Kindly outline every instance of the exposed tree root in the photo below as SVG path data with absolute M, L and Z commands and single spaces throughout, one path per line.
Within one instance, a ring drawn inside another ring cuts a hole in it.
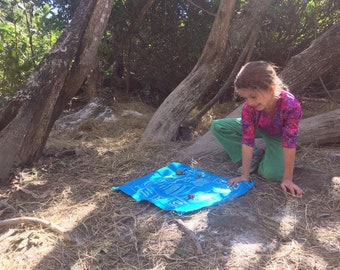
M 180 226 L 190 237 L 193 241 L 196 247 L 197 253 L 198 255 L 202 255 L 203 253 L 203 252 L 202 248 L 195 235 L 191 230 L 186 227 L 183 221 L 179 219 L 175 219 L 175 220 Z
M 66 231 L 62 228 L 59 226 L 55 224 L 39 218 L 33 217 L 20 217 L 16 218 L 8 219 L 0 221 L 0 227 L 10 226 L 14 225 L 32 223 L 40 225 L 49 229 L 58 234 L 63 236 L 64 239 L 72 243 L 77 244 L 77 241 L 71 236 L 70 232 Z

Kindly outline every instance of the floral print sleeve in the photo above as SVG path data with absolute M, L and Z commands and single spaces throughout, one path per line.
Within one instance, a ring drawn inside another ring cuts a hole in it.
M 302 112 L 300 104 L 297 100 L 292 98 L 293 99 L 287 99 L 284 103 L 284 108 L 282 111 L 283 124 L 282 129 L 282 146 L 286 148 L 295 148 L 297 144 L 298 133 L 299 129 L 299 124 L 302 117 Z M 288 94 L 292 95 L 293 94 L 288 93 Z
M 266 113 L 257 111 L 246 103 L 243 105 L 242 114 L 242 129 L 243 127 L 242 143 L 252 147 L 255 147 L 255 137 L 257 128 L 261 129 L 267 135 L 275 137 L 282 137 L 282 146 L 286 148 L 295 148 L 297 144 L 297 140 L 300 120 L 302 116 L 302 112 L 300 104 L 296 98 L 291 93 L 282 90 L 280 99 L 277 101 L 276 106 L 272 114 L 267 115 Z
M 242 144 L 249 145 L 247 146 L 254 147 L 255 145 L 255 134 L 257 113 L 255 109 L 250 106 L 246 103 L 243 105 L 242 114 L 242 127 L 243 131 L 242 136 Z

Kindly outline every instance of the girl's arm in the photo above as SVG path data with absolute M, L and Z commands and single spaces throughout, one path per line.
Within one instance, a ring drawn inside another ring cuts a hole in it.
M 251 163 L 253 155 L 253 147 L 251 147 L 245 144 L 242 144 L 242 175 L 238 177 L 233 178 L 229 180 L 228 185 L 233 186 L 237 185 L 237 183 L 238 183 L 245 180 L 249 180 Z
M 293 175 L 294 165 L 296 153 L 296 148 L 285 148 L 284 146 L 283 150 L 284 158 L 284 173 L 281 185 L 282 190 L 285 191 L 289 191 L 292 195 L 300 197 L 304 194 L 303 190 L 300 187 L 293 183 Z
M 242 177 L 246 179 L 247 180 L 249 180 L 251 163 L 253 155 L 253 147 L 251 147 L 245 144 L 242 144 Z

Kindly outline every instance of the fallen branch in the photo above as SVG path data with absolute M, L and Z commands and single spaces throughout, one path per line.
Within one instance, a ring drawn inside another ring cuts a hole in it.
M 197 253 L 198 255 L 202 255 L 203 253 L 203 252 L 202 248 L 195 235 L 191 230 L 186 227 L 183 221 L 179 219 L 175 219 L 175 220 L 181 227 L 190 237 L 194 242 L 196 247 Z
M 32 223 L 36 224 L 41 225 L 64 237 L 64 239 L 72 243 L 77 244 L 77 241 L 71 236 L 70 232 L 65 231 L 64 229 L 59 226 L 55 224 L 39 218 L 31 217 L 19 217 L 17 218 L 8 219 L 1 221 L 0 222 L 0 227 L 10 226 L 14 225 Z
M 4 200 L 0 200 L 0 208 L 3 208 L 2 212 L 3 211 L 4 211 L 8 209 L 9 209 L 13 212 L 17 212 L 15 208 L 6 201 Z

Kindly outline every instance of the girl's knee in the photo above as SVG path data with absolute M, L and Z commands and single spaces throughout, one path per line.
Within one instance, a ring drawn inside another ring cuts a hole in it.
M 281 181 L 283 176 L 283 171 L 275 169 L 273 170 L 272 168 L 264 167 L 263 164 L 260 164 L 259 168 L 257 173 L 262 177 L 265 179 L 275 181 Z
M 210 128 L 210 129 L 218 131 L 220 130 L 224 130 L 235 129 L 236 125 L 237 127 L 241 125 L 239 120 L 238 119 L 230 118 L 223 118 L 221 119 L 217 119 L 212 121 Z
M 223 119 L 215 119 L 217 120 L 213 120 L 210 127 L 210 130 L 214 135 L 224 133 L 225 127 L 222 123 Z

